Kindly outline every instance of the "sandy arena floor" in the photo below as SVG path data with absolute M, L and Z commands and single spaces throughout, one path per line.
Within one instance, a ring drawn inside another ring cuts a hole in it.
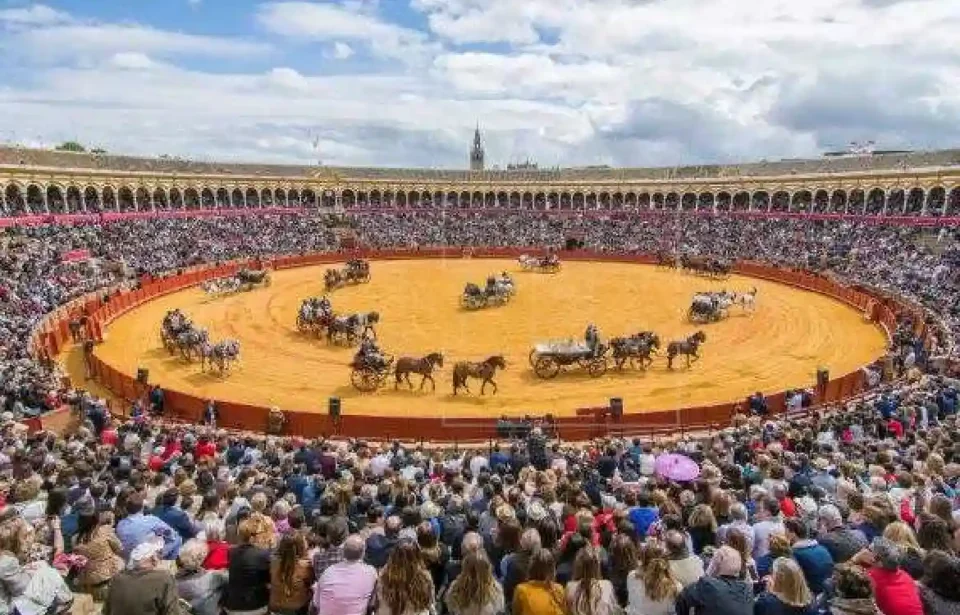
M 573 414 L 578 407 L 604 405 L 611 396 L 622 396 L 627 413 L 724 402 L 742 398 L 758 389 L 769 392 L 813 384 L 817 366 L 827 366 L 835 377 L 864 365 L 884 351 L 884 336 L 856 311 L 830 299 L 774 283 L 736 276 L 722 283 L 642 265 L 603 263 L 565 263 L 560 275 L 518 273 L 515 261 L 454 260 L 372 262 L 372 282 L 335 291 L 330 296 L 336 312 L 379 310 L 382 320 L 378 330 L 382 349 L 397 356 L 443 351 L 447 363 L 437 378 L 437 392 L 394 391 L 392 382 L 375 394 L 360 394 L 351 387 L 349 364 L 355 349 L 332 346 L 296 330 L 295 317 L 302 298 L 322 294 L 322 266 L 274 272 L 272 286 L 228 297 L 209 299 L 199 290 L 184 291 L 158 299 L 119 318 L 107 329 L 106 340 L 95 352 L 108 363 L 132 375 L 140 365 L 149 369 L 152 383 L 206 397 L 299 410 L 325 411 L 328 396 L 341 396 L 344 414 L 447 416 L 492 416 L 533 413 Z M 758 287 L 758 312 L 749 316 L 736 307 L 725 321 L 700 327 L 708 334 L 701 360 L 690 369 L 667 370 L 663 356 L 647 371 L 612 371 L 595 380 L 575 368 L 552 381 L 539 381 L 528 364 L 528 353 L 535 342 L 558 338 L 581 338 L 587 322 L 596 322 L 603 338 L 649 329 L 659 332 L 663 343 L 686 336 L 698 328 L 685 321 L 684 314 L 694 291 L 726 288 L 744 291 Z M 242 360 L 226 378 L 201 373 L 199 367 L 168 355 L 160 346 L 158 331 L 164 312 L 177 306 L 210 331 L 213 340 L 234 336 L 242 343 Z M 453 397 L 450 371 L 454 360 L 480 360 L 491 354 L 505 354 L 509 368 L 498 376 L 499 395 L 478 396 L 479 386 L 471 384 L 474 394 Z M 514 272 L 519 292 L 507 306 L 468 312 L 459 308 L 459 295 L 466 281 L 482 283 L 488 274 L 502 270 Z

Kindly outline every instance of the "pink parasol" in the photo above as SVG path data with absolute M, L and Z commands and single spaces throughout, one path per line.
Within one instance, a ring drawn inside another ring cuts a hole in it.
M 657 457 L 655 463 L 655 471 L 657 475 L 675 481 L 691 481 L 697 478 L 700 473 L 700 468 L 698 464 L 690 458 L 683 455 L 672 453 L 666 453 Z

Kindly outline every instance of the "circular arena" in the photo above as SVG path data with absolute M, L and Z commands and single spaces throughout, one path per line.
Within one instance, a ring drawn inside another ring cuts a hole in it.
M 428 383 L 422 392 L 415 373 L 412 392 L 406 382 L 396 388 L 392 372 L 382 388 L 372 393 L 358 392 L 349 381 L 355 348 L 326 341 L 325 337 L 297 330 L 296 317 L 303 298 L 324 294 L 322 265 L 275 271 L 270 286 L 213 298 L 196 287 L 166 295 L 123 314 L 105 329 L 104 342 L 95 352 L 99 359 L 133 378 L 140 367 L 167 388 L 208 399 L 326 414 L 328 397 L 341 397 L 344 415 L 412 416 L 488 419 L 492 417 L 534 415 L 574 416 L 577 409 L 606 405 L 611 397 L 621 397 L 630 414 L 742 400 L 759 389 L 769 394 L 812 385 L 818 367 L 839 375 L 855 371 L 884 354 L 886 339 L 874 323 L 864 320 L 863 313 L 828 297 L 773 282 L 737 275 L 720 281 L 650 265 L 597 261 L 566 262 L 556 276 L 521 272 L 515 260 L 442 258 L 371 261 L 371 282 L 337 289 L 327 295 L 338 313 L 378 312 L 377 341 L 385 352 L 398 357 L 442 353 L 446 364 L 435 371 L 436 391 Z M 698 329 L 707 332 L 700 359 L 687 368 L 681 358 L 668 370 L 664 347 L 647 370 L 627 365 L 619 371 L 610 359 L 607 373 L 595 377 L 576 367 L 547 380 L 538 377 L 528 359 L 536 342 L 581 337 L 588 323 L 595 323 L 605 339 L 646 330 L 654 331 L 666 341 L 685 338 Z M 178 308 L 208 329 L 211 339 L 233 338 L 241 342 L 241 358 L 226 374 L 200 370 L 200 365 L 162 347 L 157 333 L 165 312 Z M 735 305 L 721 322 L 699 325 L 688 321 L 686 310 L 693 292 L 757 288 L 758 306 L 753 310 Z M 503 271 L 513 274 L 517 294 L 508 304 L 476 311 L 463 310 L 458 299 L 465 282 Z M 499 391 L 452 394 L 451 370 L 455 361 L 478 361 L 492 355 L 504 355 L 508 367 L 494 378 Z

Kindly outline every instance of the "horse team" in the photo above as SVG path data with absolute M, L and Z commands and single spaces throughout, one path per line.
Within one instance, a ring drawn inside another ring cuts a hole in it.
M 160 336 L 162 345 L 171 355 L 178 353 L 185 360 L 191 362 L 196 358 L 201 361 L 201 372 L 205 371 L 208 363 L 212 372 L 215 368 L 221 376 L 229 371 L 231 363 L 239 359 L 240 351 L 240 342 L 235 339 L 226 339 L 212 344 L 206 329 L 195 325 L 179 308 L 167 312 L 162 320 Z

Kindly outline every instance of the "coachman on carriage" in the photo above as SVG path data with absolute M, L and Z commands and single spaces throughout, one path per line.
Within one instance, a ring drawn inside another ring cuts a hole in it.
M 302 332 L 313 332 L 319 336 L 321 332 L 327 329 L 332 322 L 335 316 L 333 312 L 331 303 L 327 296 L 307 298 L 302 303 L 297 315 L 296 324 L 298 330 Z
M 559 273 L 561 269 L 561 263 L 559 258 L 556 254 L 551 252 L 545 256 L 541 257 L 522 255 L 518 258 L 519 265 L 523 271 L 528 271 L 542 273 Z
M 689 322 L 698 323 L 717 322 L 728 315 L 728 310 L 733 302 L 733 298 L 732 294 L 725 291 L 713 292 L 699 293 L 695 294 L 688 309 L 687 315 Z
M 583 343 L 571 340 L 546 342 L 535 345 L 529 356 L 530 363 L 538 377 L 542 379 L 553 379 L 565 368 L 573 366 L 578 366 L 585 370 L 593 377 L 598 377 L 607 372 L 607 361 L 605 357 L 608 348 L 601 343 L 598 328 L 591 323 L 586 330 Z
M 368 339 L 364 339 L 351 364 L 352 371 L 351 376 L 351 384 L 358 390 L 364 392 L 373 392 L 380 388 L 385 382 L 394 359 L 383 354 L 373 339 Z
M 368 262 L 362 259 L 352 259 L 347 261 L 344 267 L 339 269 L 333 268 L 326 270 L 324 274 L 324 281 L 326 290 L 328 291 L 348 285 L 363 283 L 370 281 L 370 267 Z
M 497 306 L 506 304 L 515 292 L 512 278 L 504 271 L 500 274 L 488 277 L 485 288 L 481 288 L 477 285 L 472 283 L 467 284 L 461 296 L 461 305 L 467 309 L 477 309 L 490 306 Z
M 234 277 L 239 284 L 242 290 L 251 290 L 254 286 L 261 285 L 268 287 L 271 283 L 271 277 L 269 271 L 264 269 L 256 270 L 244 268 L 237 271 Z

